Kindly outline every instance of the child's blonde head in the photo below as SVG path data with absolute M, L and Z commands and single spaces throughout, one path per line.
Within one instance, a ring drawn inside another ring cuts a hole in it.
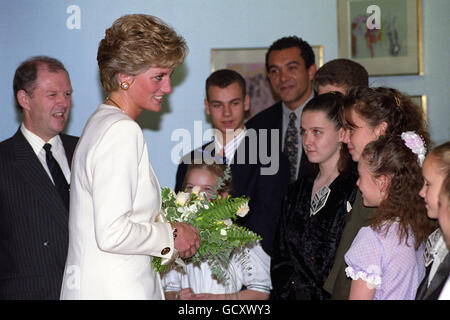
M 434 166 L 445 176 L 449 174 L 450 172 L 450 141 L 448 141 L 436 147 L 427 155 L 427 159 L 431 160 L 433 162 L 433 166 Z
M 198 164 L 192 163 L 188 167 L 183 184 L 183 191 L 187 186 L 189 176 L 194 169 L 201 170 L 206 170 L 216 178 L 217 181 L 220 178 L 224 179 L 225 170 L 227 169 L 227 165 L 223 164 L 211 163 L 212 164 L 202 163 Z M 232 178 L 223 181 L 224 185 L 216 191 L 219 194 L 223 194 L 225 193 L 230 194 L 232 189 Z

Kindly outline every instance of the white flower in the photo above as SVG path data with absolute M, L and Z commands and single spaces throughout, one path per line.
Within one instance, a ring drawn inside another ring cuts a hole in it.
M 195 204 L 191 204 L 193 205 L 178 208 L 177 211 L 183 214 L 181 216 L 180 218 L 184 221 L 186 221 L 191 214 L 197 212 L 198 210 L 197 206 Z
M 401 137 L 405 144 L 412 152 L 418 156 L 420 166 L 422 166 L 423 162 L 425 158 L 426 151 L 425 144 L 421 137 L 413 131 L 402 132 Z
M 232 225 L 232 220 L 230 219 L 225 219 L 227 220 L 223 220 L 224 224 L 228 227 Z
M 177 204 L 183 206 L 187 204 L 190 198 L 190 194 L 188 193 L 183 192 L 179 192 L 176 196 L 175 201 Z
M 346 210 L 347 208 L 347 212 L 350 212 L 352 209 L 352 207 L 349 201 L 348 200 L 346 204 L 347 206 Z
M 225 229 L 221 229 L 220 233 L 222 236 L 226 236 L 227 235 L 227 231 Z
M 248 202 L 247 202 L 239 208 L 236 213 L 239 217 L 245 217 L 249 211 L 249 209 Z
M 199 196 L 199 195 L 201 188 L 200 186 L 195 186 L 193 187 L 191 192 L 196 195 Z

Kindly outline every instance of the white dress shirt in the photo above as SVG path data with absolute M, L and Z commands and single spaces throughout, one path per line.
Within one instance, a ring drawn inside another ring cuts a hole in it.
M 440 228 L 436 229 L 428 238 L 426 246 L 427 246 L 425 250 L 429 252 L 430 257 L 429 261 L 424 261 L 427 267 L 432 261 L 432 264 L 428 278 L 427 288 L 430 284 L 438 268 L 445 258 L 449 251 L 447 247 Z
M 46 160 L 46 152 L 42 147 L 47 143 L 52 145 L 51 151 L 53 156 L 59 164 L 68 184 L 70 184 L 70 169 L 64 148 L 61 139 L 59 135 L 57 135 L 46 142 L 38 136 L 27 129 L 23 123 L 20 128 L 25 138 L 31 146 L 36 155 L 52 181 L 53 181 L 52 176 L 48 168 Z
M 230 165 L 235 153 L 246 134 L 247 130 L 245 126 L 236 136 L 223 147 L 222 143 L 221 143 L 220 139 L 215 138 L 214 140 L 215 146 L 215 152 L 216 156 L 222 156 L 222 149 L 224 149 L 224 154 L 227 159 L 227 164 Z

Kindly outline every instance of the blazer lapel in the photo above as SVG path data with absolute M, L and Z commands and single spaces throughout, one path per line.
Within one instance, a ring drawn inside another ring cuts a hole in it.
M 65 152 L 69 167 L 71 169 L 73 155 L 74 153 L 74 149 L 76 146 L 76 144 L 74 145 L 70 143 L 66 135 L 64 134 L 60 134 L 61 141 L 62 141 Z
M 284 146 L 282 138 L 283 134 L 282 135 L 283 129 L 283 112 L 282 103 L 281 101 L 277 103 L 276 110 L 276 114 L 277 112 L 276 120 L 277 122 L 275 128 L 279 128 L 279 147 L 280 151 L 282 151 Z
M 424 297 L 427 292 L 427 288 L 430 270 L 431 270 L 431 265 L 428 265 L 426 268 L 426 273 L 424 278 L 420 284 L 417 290 L 415 300 L 424 300 Z
M 439 294 L 440 292 L 439 288 L 442 289 L 449 275 L 450 269 L 450 252 L 449 252 L 439 266 L 435 274 L 434 275 L 429 287 L 428 287 L 425 295 L 425 299 L 429 294 L 436 293 L 434 294 Z
M 64 205 L 62 200 L 47 173 L 31 147 L 19 129 L 14 137 L 15 141 L 15 154 L 16 160 L 15 164 L 18 171 L 22 176 L 25 182 L 29 184 L 35 191 L 35 194 L 39 196 L 43 204 L 48 207 L 48 212 L 54 215 L 55 219 L 61 223 L 67 229 L 68 211 Z

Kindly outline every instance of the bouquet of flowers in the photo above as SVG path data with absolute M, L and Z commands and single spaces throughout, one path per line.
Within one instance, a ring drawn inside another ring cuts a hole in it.
M 234 224 L 232 220 L 236 220 L 238 216 L 243 217 L 249 212 L 248 201 L 250 200 L 245 197 L 232 198 L 230 197 L 223 198 L 214 191 L 213 195 L 208 198 L 205 193 L 200 193 L 198 187 L 194 187 L 191 193 L 181 192 L 176 194 L 170 188 L 166 187 L 161 191 L 162 199 L 162 207 L 169 222 L 185 222 L 190 224 L 198 230 L 201 243 L 200 247 L 195 255 L 189 258 L 189 262 L 196 262 L 207 261 L 211 268 L 212 274 L 216 277 L 218 281 L 226 281 L 227 275 L 224 270 L 229 264 L 232 251 L 236 248 L 240 248 L 262 239 L 260 236 L 244 227 Z M 167 271 L 170 266 L 162 265 L 160 257 L 153 257 L 153 267 L 156 271 L 161 272 Z M 220 178 L 218 184 L 214 189 L 217 190 L 223 182 Z

